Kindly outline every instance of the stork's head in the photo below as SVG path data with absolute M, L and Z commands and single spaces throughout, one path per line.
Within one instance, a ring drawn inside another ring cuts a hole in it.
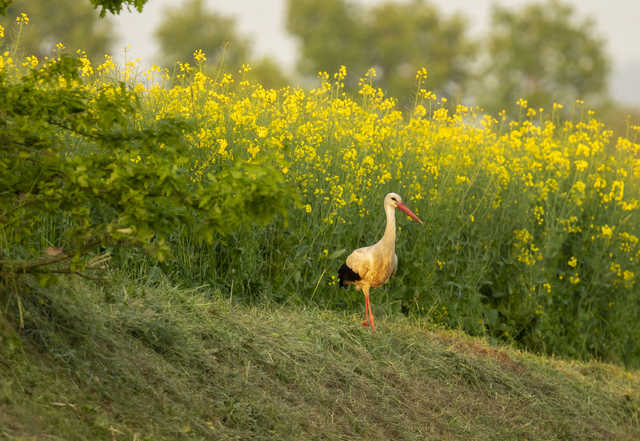
M 385 196 L 384 203 L 385 208 L 388 207 L 396 208 L 402 211 L 419 223 L 423 225 L 423 222 L 402 202 L 402 198 L 397 193 L 389 193 Z

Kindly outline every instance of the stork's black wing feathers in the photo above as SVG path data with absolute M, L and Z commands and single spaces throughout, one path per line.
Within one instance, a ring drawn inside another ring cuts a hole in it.
M 349 267 L 344 263 L 338 270 L 339 279 L 339 283 L 340 287 L 346 287 L 346 282 L 353 282 L 361 280 L 360 275 L 355 272 Z

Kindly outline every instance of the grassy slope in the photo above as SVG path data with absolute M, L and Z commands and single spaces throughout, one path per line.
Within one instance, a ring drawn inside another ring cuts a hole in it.
M 242 307 L 208 296 L 206 291 L 187 291 L 169 287 L 120 282 L 105 288 L 92 287 L 76 280 L 61 289 L 38 290 L 37 295 L 24 296 L 25 324 L 20 345 L 11 325 L 0 321 L 0 438 L 56 440 L 63 439 L 253 439 L 534 440 L 640 440 L 640 375 L 601 363 L 567 363 L 494 347 L 457 333 L 427 329 L 407 320 L 378 318 L 376 336 L 360 326 L 359 316 L 319 311 Z

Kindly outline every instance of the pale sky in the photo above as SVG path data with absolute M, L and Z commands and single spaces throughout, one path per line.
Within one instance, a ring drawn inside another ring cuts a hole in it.
M 591 17 L 595 19 L 598 32 L 605 40 L 607 49 L 613 63 L 610 81 L 610 92 L 619 101 L 640 106 L 640 0 L 565 0 L 574 6 L 579 18 Z M 255 55 L 271 55 L 291 71 L 296 62 L 296 41 L 287 34 L 284 26 L 286 0 L 207 0 L 208 7 L 220 13 L 235 17 L 238 31 L 252 40 Z M 127 58 L 132 59 L 140 57 L 146 63 L 152 63 L 157 48 L 153 40 L 153 31 L 160 21 L 164 7 L 180 5 L 184 0 L 149 0 L 141 14 L 124 12 L 119 16 L 114 17 L 121 39 L 118 47 L 123 48 L 128 45 Z M 491 4 L 496 3 L 505 6 L 517 6 L 532 2 L 528 0 L 430 0 L 446 15 L 461 11 L 468 19 L 471 35 L 475 37 L 482 35 L 488 29 Z M 364 4 L 375 4 L 383 0 L 351 0 Z

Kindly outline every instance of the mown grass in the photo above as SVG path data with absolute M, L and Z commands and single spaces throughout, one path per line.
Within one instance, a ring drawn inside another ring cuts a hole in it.
M 261 439 L 508 440 L 632 440 L 640 438 L 640 375 L 608 364 L 571 362 L 535 356 L 505 347 L 497 347 L 456 332 L 435 329 L 414 320 L 378 315 L 378 332 L 374 335 L 360 325 L 361 315 L 280 305 L 242 306 L 205 287 L 188 290 L 170 286 L 162 276 L 133 281 L 122 278 L 104 287 L 77 280 L 65 282 L 55 288 L 29 287 L 23 291 L 24 330 L 10 316 L 2 315 L 0 354 L 0 438 L 50 440 L 141 439 Z

